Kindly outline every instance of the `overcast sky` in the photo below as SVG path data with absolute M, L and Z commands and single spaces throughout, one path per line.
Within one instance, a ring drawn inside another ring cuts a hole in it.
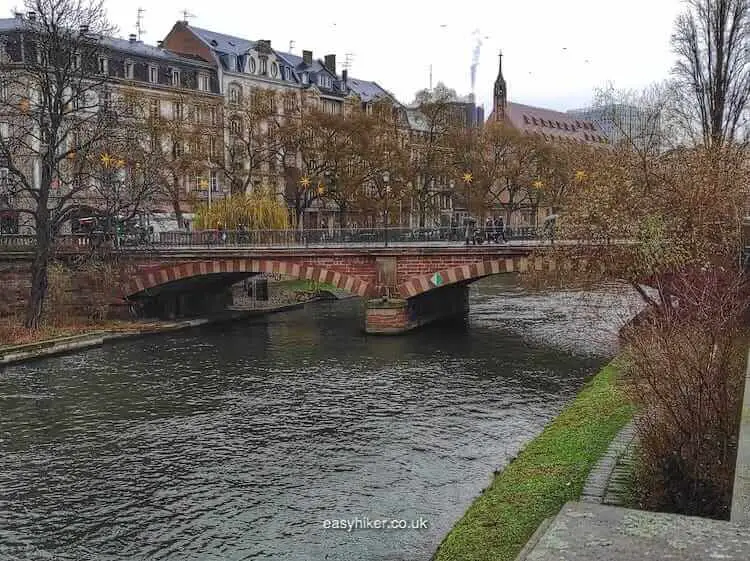
M 475 86 L 477 98 L 490 108 L 493 83 L 497 73 L 498 51 L 502 48 L 504 72 L 511 101 L 562 110 L 588 105 L 594 89 L 612 80 L 619 88 L 640 88 L 667 76 L 674 60 L 668 44 L 673 22 L 681 7 L 681 0 L 451 0 L 378 0 L 371 2 L 336 0 L 265 2 L 245 0 L 106 0 L 108 13 L 123 37 L 134 31 L 138 4 L 145 9 L 143 40 L 153 43 L 164 37 L 185 8 L 194 16 L 188 19 L 195 26 L 252 39 L 270 39 L 274 48 L 288 52 L 290 41 L 294 41 L 293 53 L 300 54 L 302 49 L 312 50 L 315 57 L 336 53 L 339 72 L 348 51 L 353 54 L 350 75 L 376 81 L 406 103 L 411 101 L 416 90 L 429 86 L 429 68 L 432 64 L 433 84 L 442 81 L 462 94 L 471 92 L 470 65 L 477 36 L 483 40 Z

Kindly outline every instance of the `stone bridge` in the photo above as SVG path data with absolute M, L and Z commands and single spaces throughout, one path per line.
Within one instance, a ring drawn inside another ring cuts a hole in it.
M 528 242 L 493 245 L 468 246 L 458 244 L 388 247 L 360 246 L 303 248 L 213 247 L 132 249 L 126 252 L 130 274 L 118 284 L 114 297 L 140 310 L 143 305 L 158 300 L 168 316 L 199 313 L 225 306 L 229 286 L 243 279 L 261 273 L 274 273 L 331 284 L 365 299 L 366 331 L 373 333 L 399 333 L 447 316 L 465 313 L 468 308 L 468 286 L 471 282 L 493 274 L 522 273 L 533 267 L 542 267 L 541 260 L 532 264 L 530 256 L 539 243 Z M 14 252 L 16 267 L 23 256 Z M 8 255 L 0 253 L 0 262 L 9 260 Z M 28 251 L 27 264 L 32 256 Z

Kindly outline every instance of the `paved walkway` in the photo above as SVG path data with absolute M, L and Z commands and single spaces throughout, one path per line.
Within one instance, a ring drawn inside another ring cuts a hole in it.
M 535 535 L 520 556 L 517 561 L 708 561 L 712 560 L 733 561 L 750 561 L 750 533 L 747 528 L 728 522 L 678 515 L 646 512 L 596 504 L 571 502 L 566 504 L 558 515 Z

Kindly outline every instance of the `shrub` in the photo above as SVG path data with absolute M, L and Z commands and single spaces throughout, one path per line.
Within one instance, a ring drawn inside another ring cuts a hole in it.
M 743 327 L 747 296 L 743 279 L 727 269 L 713 268 L 684 275 L 672 283 L 675 306 L 663 313 L 651 315 L 623 334 L 627 346 L 625 375 L 629 397 L 640 406 L 642 414 L 637 424 L 641 457 L 636 473 L 642 508 L 727 519 L 730 508 L 737 440 L 738 418 L 744 375 L 746 344 Z

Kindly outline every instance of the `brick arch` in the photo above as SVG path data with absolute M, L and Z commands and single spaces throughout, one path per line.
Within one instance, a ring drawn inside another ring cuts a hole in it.
M 532 265 L 539 269 L 541 262 L 534 263 L 526 256 L 510 257 L 455 266 L 428 274 L 419 275 L 411 278 L 397 287 L 399 295 L 404 298 L 411 298 L 438 288 L 433 282 L 433 278 L 436 273 L 442 277 L 442 283 L 440 287 L 468 281 L 472 282 L 491 275 L 506 273 L 526 273 Z
M 363 297 L 375 294 L 376 288 L 373 284 L 354 276 L 321 267 L 275 260 L 239 259 L 223 259 L 206 261 L 193 261 L 167 264 L 159 268 L 140 272 L 131 277 L 121 288 L 122 298 L 128 298 L 140 292 L 171 282 L 197 276 L 227 273 L 277 273 L 300 279 L 329 283 L 341 289 Z

